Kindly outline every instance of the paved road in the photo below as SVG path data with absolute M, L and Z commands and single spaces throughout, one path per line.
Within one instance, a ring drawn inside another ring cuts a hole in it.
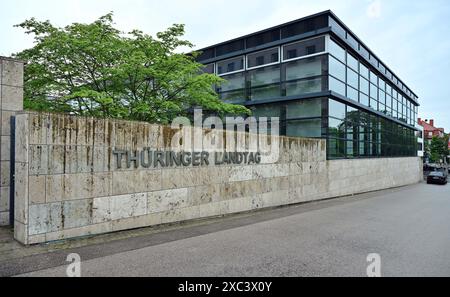
M 366 276 L 367 254 L 377 253 L 382 256 L 382 276 L 450 276 L 450 186 L 431 186 L 420 184 L 414 186 L 344 199 L 271 211 L 244 218 L 245 222 L 239 226 L 239 219 L 232 223 L 228 220 L 223 221 L 223 230 L 217 229 L 210 233 L 195 235 L 195 229 L 180 230 L 183 240 L 172 239 L 168 242 L 94 258 L 82 263 L 82 276 L 229 276 Z M 31 272 L 25 276 L 65 276 L 66 266 Z

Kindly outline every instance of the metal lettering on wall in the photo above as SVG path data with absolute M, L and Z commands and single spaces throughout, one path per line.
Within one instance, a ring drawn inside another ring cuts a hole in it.
M 129 169 L 133 167 L 137 169 L 140 167 L 144 168 L 159 167 L 165 168 L 170 167 L 187 167 L 192 166 L 197 167 L 210 165 L 210 153 L 205 151 L 201 152 L 185 152 L 163 151 L 153 151 L 150 149 L 146 149 L 139 151 L 113 150 L 117 166 L 116 169 L 122 169 L 124 161 L 126 164 L 126 168 Z M 261 153 L 257 152 L 214 152 L 214 165 L 244 165 L 261 164 Z

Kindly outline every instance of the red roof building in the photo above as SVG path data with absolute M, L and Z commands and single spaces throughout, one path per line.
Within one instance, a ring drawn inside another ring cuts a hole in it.
M 428 140 L 432 140 L 434 136 L 435 137 L 438 137 L 443 138 L 445 135 L 445 129 L 443 128 L 438 128 L 434 126 L 434 120 L 430 120 L 430 121 L 427 120 L 423 121 L 423 120 L 419 118 L 418 120 L 418 124 L 424 128 L 424 139 Z

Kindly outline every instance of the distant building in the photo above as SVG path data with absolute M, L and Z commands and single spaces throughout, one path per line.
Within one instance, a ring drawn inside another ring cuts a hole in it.
M 429 121 L 427 120 L 422 120 L 420 117 L 418 120 L 418 124 L 423 127 L 424 133 L 424 138 L 426 141 L 430 141 L 435 137 L 441 138 L 445 137 L 445 129 L 443 128 L 439 128 L 435 127 L 435 123 L 433 119 Z
M 424 130 L 423 126 L 419 125 L 416 125 L 417 130 L 416 134 L 418 145 L 418 157 L 424 158 L 425 147 L 424 144 Z

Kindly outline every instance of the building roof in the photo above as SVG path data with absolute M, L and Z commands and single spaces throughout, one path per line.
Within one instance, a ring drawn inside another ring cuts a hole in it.
M 378 57 L 369 47 L 340 20 L 330 9 L 325 11 L 321 12 L 292 21 L 249 34 L 236 38 L 213 45 L 198 50 L 196 51 L 202 52 L 213 49 L 219 46 L 225 45 L 231 43 L 245 40 L 247 38 L 264 33 L 270 32 L 274 30 L 285 28 L 290 25 L 311 19 L 318 17 L 327 15 L 333 18 L 347 33 L 349 35 L 358 42 L 358 44 L 368 52 L 370 56 L 375 58 L 379 63 L 381 65 L 395 77 L 399 83 L 407 88 L 407 90 L 414 96 L 409 96 L 418 106 L 419 104 L 417 100 L 418 95 L 413 92 L 399 77 L 380 59 Z M 381 73 L 387 78 L 391 80 L 394 85 L 395 83 L 386 74 L 377 69 Z M 238 51 L 236 54 L 237 55 L 243 54 Z M 369 63 L 371 61 L 366 61 Z
M 428 132 L 435 131 L 439 131 L 445 133 L 445 129 L 443 128 L 438 128 L 434 126 L 430 123 L 426 121 L 419 119 L 419 125 L 421 125 L 424 129 L 424 131 L 430 131 Z

